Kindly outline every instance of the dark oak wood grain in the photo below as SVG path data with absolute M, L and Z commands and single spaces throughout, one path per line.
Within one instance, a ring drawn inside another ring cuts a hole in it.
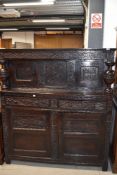
M 25 160 L 43 162 L 60 163 L 82 165 L 90 165 L 101 166 L 103 170 L 107 170 L 108 164 L 108 158 L 111 128 L 112 126 L 112 92 L 111 85 L 114 80 L 114 73 L 111 68 L 114 64 L 114 49 L 109 50 L 103 49 L 42 49 L 28 50 L 23 49 L 19 50 L 0 50 L 0 61 L 2 65 L 1 78 L 3 82 L 2 91 L 2 113 L 5 149 L 5 159 L 8 164 L 12 160 Z

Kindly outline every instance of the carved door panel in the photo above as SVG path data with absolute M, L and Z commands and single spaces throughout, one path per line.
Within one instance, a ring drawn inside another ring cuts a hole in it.
M 8 132 L 9 134 L 8 138 L 9 142 L 9 150 L 8 150 L 10 158 L 15 157 L 17 160 L 17 157 L 23 159 L 29 158 L 30 160 L 35 159 L 51 159 L 51 128 L 50 123 L 51 121 L 50 112 L 46 111 L 41 111 L 37 109 L 31 108 L 30 109 L 25 107 L 26 108 L 20 107 L 12 107 L 12 110 L 10 107 L 7 111 L 7 120 L 9 120 Z
M 76 163 L 96 165 L 97 163 L 100 164 L 102 163 L 104 155 L 104 142 L 105 138 L 104 135 L 105 125 L 103 121 L 105 115 L 104 114 L 100 114 L 94 113 L 96 114 L 90 113 L 70 113 L 64 112 L 66 113 L 60 113 L 59 116 L 60 119 L 59 124 L 59 153 L 60 157 L 59 157 L 62 162 Z
M 30 61 L 23 61 L 25 62 L 17 61 L 18 62 L 12 61 L 13 62 L 9 64 L 9 71 L 11 78 L 10 86 L 11 84 L 11 86 L 16 88 L 17 87 L 28 87 L 32 88 L 37 86 L 37 79 L 38 79 L 36 71 L 35 64 Z

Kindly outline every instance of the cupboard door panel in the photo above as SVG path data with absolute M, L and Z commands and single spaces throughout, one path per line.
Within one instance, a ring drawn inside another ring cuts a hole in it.
M 60 159 L 64 162 L 75 163 L 79 162 L 80 163 L 90 164 L 95 164 L 97 163 L 101 164 L 103 160 L 104 152 L 103 154 L 104 138 L 104 131 L 105 127 L 104 120 L 104 114 L 92 113 L 70 113 L 64 112 L 66 113 L 60 113 L 59 115 L 60 119 L 59 126 L 59 130 L 60 134 L 59 139 L 59 143 Z
M 26 156 L 41 157 L 42 159 L 47 157 L 47 158 L 51 157 L 51 128 L 50 123 L 51 119 L 50 112 L 46 111 L 40 111 L 37 109 L 30 108 L 32 109 L 24 108 L 12 107 L 12 108 L 10 111 L 10 122 L 9 126 L 10 140 L 10 153 L 11 157 L 13 155 Z
M 12 61 L 9 66 L 9 71 L 11 75 L 11 86 L 15 88 L 19 87 L 22 88 L 29 86 L 27 87 L 32 88 L 37 86 L 37 84 L 38 76 L 36 71 L 36 67 L 35 64 L 30 61 L 31 62 L 25 61 L 23 63 L 20 61 L 14 62 L 16 61 Z
M 40 133 L 36 131 L 29 132 L 25 131 L 21 132 L 21 131 L 19 132 L 14 132 L 13 136 L 14 138 L 13 146 L 13 150 L 14 154 L 20 154 L 24 156 L 30 156 L 41 157 L 39 156 L 44 157 L 50 157 L 50 151 L 48 143 L 49 139 L 48 141 L 48 135 L 45 133 L 41 133 L 40 131 Z

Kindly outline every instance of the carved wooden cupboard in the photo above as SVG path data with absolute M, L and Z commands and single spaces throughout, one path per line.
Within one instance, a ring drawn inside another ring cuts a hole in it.
M 2 114 L 4 135 L 5 155 L 5 159 L 6 163 L 10 163 L 11 160 L 25 160 L 43 162 L 62 163 L 82 165 L 90 165 L 101 166 L 103 170 L 107 170 L 108 164 L 108 157 L 110 136 L 112 121 L 111 108 L 112 100 L 111 96 L 112 94 L 111 85 L 114 79 L 114 71 L 112 71 L 114 56 L 114 50 L 98 49 L 46 49 L 41 50 L 37 49 L 31 50 L 18 50 L 0 50 L 0 61 L 2 65 L 1 73 L 2 87 Z

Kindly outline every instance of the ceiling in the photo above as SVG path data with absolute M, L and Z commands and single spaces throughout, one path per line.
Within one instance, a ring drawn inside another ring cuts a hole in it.
M 2 4 L 9 3 L 14 3 L 14 1 L 12 0 L 1 0 L 0 3 L 0 31 L 2 31 L 2 29 L 16 28 L 20 31 L 30 31 L 34 30 L 39 31 L 47 30 L 47 28 L 53 30 L 63 28 L 66 30 L 68 30 L 83 31 L 84 27 L 85 13 L 84 5 L 83 7 L 84 0 L 55 0 L 54 4 L 52 5 L 48 5 L 26 6 L 22 6 L 20 7 L 15 5 L 15 6 L 6 7 Z M 33 22 L 32 23 L 33 19 L 38 19 L 43 20 L 41 19 L 63 20 L 64 18 L 64 23 L 63 21 L 58 23 L 59 22 Z M 25 0 L 23 1 L 15 0 L 15 3 L 21 3 L 30 2 L 34 2 L 34 0 Z M 39 0 L 35 0 L 35 2 L 39 2 Z

